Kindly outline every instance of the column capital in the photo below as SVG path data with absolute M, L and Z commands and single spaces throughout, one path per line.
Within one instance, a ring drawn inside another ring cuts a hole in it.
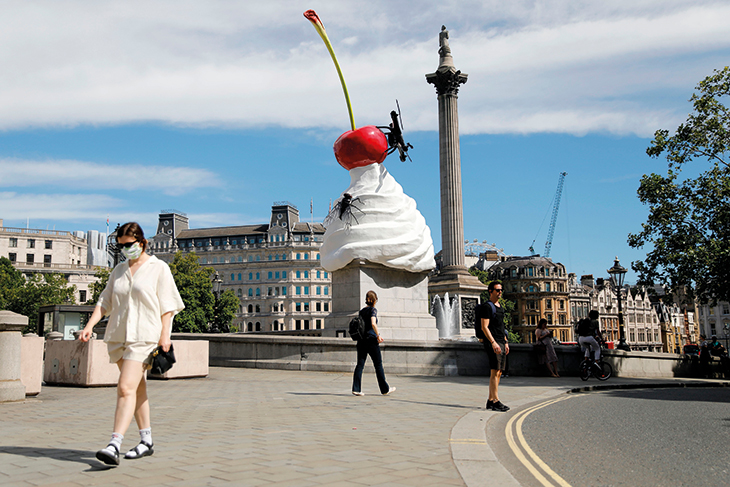
M 467 82 L 468 75 L 454 68 L 448 68 L 446 69 L 440 69 L 433 73 L 426 74 L 426 79 L 427 83 L 435 85 L 437 94 L 438 96 L 445 95 L 458 95 L 459 86 Z

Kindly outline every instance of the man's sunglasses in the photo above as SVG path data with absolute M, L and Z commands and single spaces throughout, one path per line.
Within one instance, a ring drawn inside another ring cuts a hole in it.
M 129 249 L 130 248 L 135 244 L 139 242 L 135 240 L 135 241 L 130 242 L 126 243 L 120 243 L 118 244 L 120 247 Z
M 499 292 L 499 293 L 503 292 L 503 289 L 493 289 L 493 292 Z

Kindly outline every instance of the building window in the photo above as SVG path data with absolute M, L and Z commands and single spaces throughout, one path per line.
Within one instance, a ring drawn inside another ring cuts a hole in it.
M 325 286 L 324 289 L 324 295 L 328 295 L 328 286 Z
M 248 280 L 253 280 L 253 273 L 250 272 L 248 275 Z
M 301 330 L 301 320 L 295 320 L 295 329 L 297 330 Z
M 231 281 L 234 281 L 235 280 L 235 276 L 232 272 L 231 274 Z
M 270 270 L 268 273 L 268 278 L 269 280 L 273 279 L 273 274 Z
M 248 290 L 248 296 L 251 297 L 253 296 L 253 290 L 254 289 L 250 288 Z
M 545 283 L 545 291 L 547 292 L 551 292 L 551 287 L 550 283 Z
M 273 294 L 273 289 L 272 287 L 268 287 L 267 290 L 267 294 L 268 296 L 272 296 Z
M 242 297 L 242 290 L 240 287 L 237 291 L 237 295 L 239 298 Z
M 46 267 L 50 267 L 52 259 L 52 256 L 50 255 L 44 255 L 44 264 Z
M 18 240 L 17 238 L 11 238 L 13 237 L 9 238 L 9 247 L 14 248 L 18 247 L 17 246 Z
M 307 279 L 309 278 L 309 274 L 308 271 L 305 270 L 304 273 L 304 278 Z
M 286 271 L 282 271 L 282 278 L 285 279 L 287 278 L 287 273 Z
M 26 263 L 30 264 L 34 263 L 34 254 L 26 254 Z
M 299 253 L 296 254 L 296 259 L 299 260 L 301 259 L 301 254 Z
M 260 274 L 258 271 L 256 274 L 256 280 L 260 280 Z
M 295 275 L 297 279 L 300 279 L 301 278 L 301 274 L 300 271 L 296 271 Z
M 298 295 L 302 294 L 301 293 L 301 288 L 300 286 L 296 286 L 295 290 L 295 294 Z
M 240 273 L 238 273 L 238 281 L 241 281 L 242 279 L 242 274 Z
M 544 317 L 547 319 L 548 325 L 552 325 L 553 323 L 553 316 L 552 314 L 548 314 Z
M 309 302 L 305 302 L 304 305 L 304 310 L 305 312 L 309 312 L 310 310 L 310 304 Z
M 545 268 L 544 270 L 545 274 L 545 277 L 549 277 L 550 276 L 550 272 L 549 268 Z
M 296 303 L 295 304 L 295 311 L 300 312 L 301 312 L 302 308 L 301 309 L 301 304 L 302 303 L 298 302 Z
M 280 278 L 280 272 L 275 272 L 275 278 L 278 279 Z
M 528 277 L 533 277 L 534 273 L 534 271 L 532 267 L 528 267 L 527 269 L 527 273 Z
M 558 300 L 558 309 L 563 310 L 565 309 L 565 304 L 564 300 Z
M 551 310 L 552 308 L 552 299 L 547 299 L 545 300 L 546 308 L 547 309 Z
M 309 329 L 309 320 L 304 320 L 304 329 L 307 330 Z
M 304 260 L 309 260 L 309 255 L 310 254 L 306 253 L 304 255 Z
M 261 326 L 260 322 L 256 322 L 256 326 L 255 324 L 256 331 L 261 331 Z
M 248 313 L 253 313 L 253 305 L 249 304 L 247 308 Z
M 17 260 L 17 254 L 15 253 L 9 253 L 9 258 L 10 262 L 15 263 Z
M 324 273 L 324 278 L 327 279 L 328 277 L 328 273 L 326 270 Z
M 258 313 L 260 312 L 260 306 L 261 305 L 257 304 L 255 306 L 255 312 Z
M 322 324 L 321 319 L 317 319 L 315 323 L 316 323 L 315 328 L 316 329 L 322 329 Z
M 79 291 L 79 300 L 82 304 L 83 303 L 87 301 L 87 291 L 83 290 Z
M 309 288 L 308 286 L 304 286 L 304 295 L 309 295 Z
M 324 311 L 327 312 L 329 311 L 329 304 L 330 303 L 326 302 L 324 304 Z
M 316 273 L 316 278 L 319 279 L 321 278 L 321 274 L 319 270 Z
M 282 287 L 281 292 L 282 290 L 282 295 L 285 296 L 287 295 L 287 287 L 285 286 L 286 287 Z
M 321 304 L 322 304 L 321 302 L 317 302 L 316 305 L 316 311 L 321 311 Z
M 45 240 L 45 249 L 52 249 L 53 240 Z
M 256 288 L 256 296 L 260 296 L 261 294 L 260 288 Z
M 318 286 L 316 288 L 316 294 L 319 295 L 321 294 L 321 288 L 322 287 Z
M 725 304 L 722 305 L 722 313 L 723 315 L 727 315 L 730 314 L 730 304 L 725 303 Z

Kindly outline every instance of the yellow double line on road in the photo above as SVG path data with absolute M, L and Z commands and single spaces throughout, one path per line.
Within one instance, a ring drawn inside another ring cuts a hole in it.
M 509 420 L 506 426 L 505 431 L 507 441 L 510 448 L 518 459 L 537 480 L 544 486 L 553 486 L 570 487 L 568 483 L 548 466 L 528 445 L 522 433 L 522 426 L 526 417 L 533 412 L 545 407 L 551 405 L 569 398 L 568 396 L 544 402 L 519 413 Z M 515 434 L 512 433 L 514 428 Z

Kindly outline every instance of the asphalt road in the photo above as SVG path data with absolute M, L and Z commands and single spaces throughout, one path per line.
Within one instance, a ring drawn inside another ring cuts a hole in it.
M 489 423 L 488 437 L 500 461 L 522 485 L 625 486 L 668 486 L 673 485 L 714 486 L 730 484 L 730 388 L 666 389 L 617 390 L 574 394 L 552 403 L 538 403 L 533 410 L 522 409 Z M 512 432 L 517 448 L 511 447 L 504 436 Z M 536 477 L 532 471 L 542 475 L 542 479 Z M 542 461 L 549 469 L 540 468 Z

